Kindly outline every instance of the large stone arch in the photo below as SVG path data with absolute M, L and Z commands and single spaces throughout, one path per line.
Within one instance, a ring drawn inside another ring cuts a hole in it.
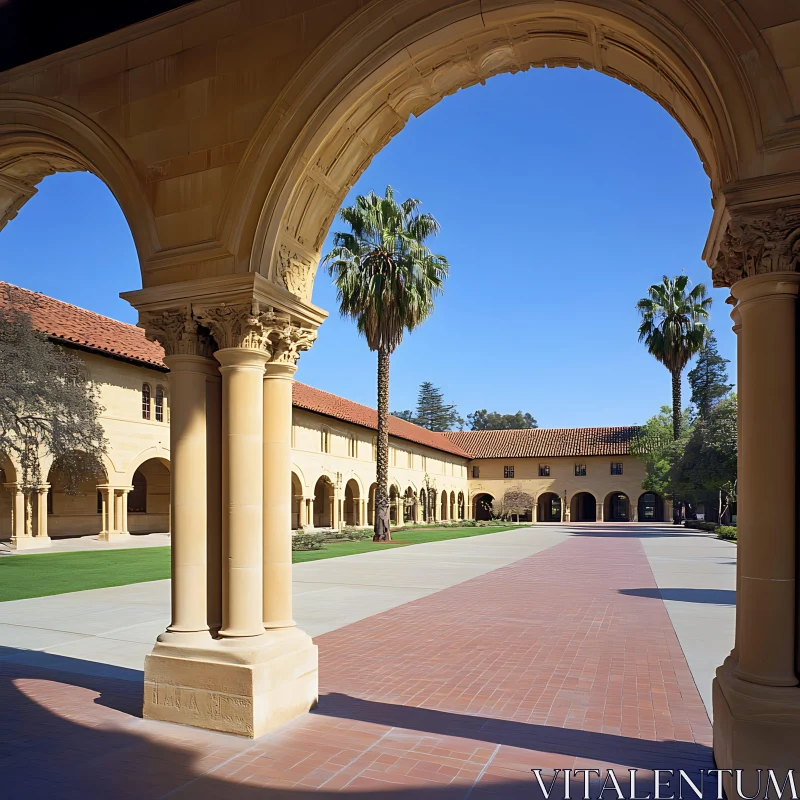
M 378 2 L 347 20 L 306 63 L 254 134 L 243 162 L 248 164 L 248 175 L 239 170 L 226 223 L 232 240 L 251 237 L 246 228 L 255 225 L 250 266 L 308 301 L 324 237 L 342 199 L 376 153 L 415 115 L 419 115 L 445 96 L 504 72 L 515 72 L 539 65 L 593 68 L 635 86 L 657 101 L 677 120 L 696 147 L 710 179 L 716 214 L 711 233 L 715 237 L 725 211 L 721 191 L 726 184 L 763 171 L 762 151 L 769 131 L 791 116 L 791 103 L 774 61 L 754 27 L 736 23 L 727 5 L 719 3 L 724 27 L 682 2 L 671 3 L 674 19 L 656 9 L 617 0 L 588 0 L 552 8 L 538 3 L 505 1 L 484 12 L 480 3 L 446 3 L 421 16 L 416 3 Z M 754 73 L 775 92 L 761 90 L 753 76 L 745 73 L 728 38 L 736 25 L 737 44 L 756 53 Z M 711 246 L 705 255 L 711 264 L 716 248 Z M 238 230 L 233 230 L 234 207 Z
M 141 264 L 149 261 L 160 248 L 151 205 L 129 156 L 111 134 L 87 116 L 74 108 L 53 99 L 15 93 L 3 93 L 0 99 L 0 229 L 17 214 L 20 209 L 37 191 L 36 186 L 45 176 L 62 171 L 90 171 L 104 182 L 117 200 L 130 228 Z

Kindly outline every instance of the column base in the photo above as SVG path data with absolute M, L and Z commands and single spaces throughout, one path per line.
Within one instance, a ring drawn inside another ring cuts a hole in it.
M 237 639 L 212 639 L 209 634 L 166 633 L 160 636 L 151 654 L 146 657 L 143 716 L 148 719 L 166 721 L 255 738 L 314 708 L 318 699 L 318 668 L 317 647 L 308 635 L 295 627 L 281 630 L 272 630 L 260 636 Z
M 52 547 L 52 541 L 50 537 L 38 536 L 27 536 L 23 537 L 11 537 L 10 543 L 11 549 L 20 550 L 46 549 Z
M 712 689 L 713 709 L 713 746 L 715 762 L 719 769 L 743 769 L 743 792 L 748 795 L 754 794 L 758 787 L 758 769 L 762 770 L 761 793 L 765 788 L 767 770 L 772 769 L 780 785 L 791 767 L 797 769 L 800 759 L 800 687 L 770 687 L 744 681 L 734 674 L 737 661 L 730 655 L 717 670 Z M 727 797 L 736 797 L 736 791 L 730 775 L 723 775 L 723 782 Z
M 125 541 L 130 539 L 131 535 L 129 532 L 109 531 L 101 531 L 98 537 L 99 541 L 110 542 Z

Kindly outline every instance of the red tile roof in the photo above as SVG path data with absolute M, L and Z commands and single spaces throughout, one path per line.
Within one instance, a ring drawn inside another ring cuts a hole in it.
M 159 344 L 147 340 L 142 329 L 95 313 L 36 292 L 31 291 L 0 281 L 0 308 L 14 308 L 29 313 L 35 328 L 53 340 L 153 367 L 164 369 L 163 350 Z
M 0 281 L 0 308 L 15 308 L 29 313 L 35 328 L 56 341 L 153 367 L 165 369 L 163 348 L 157 343 L 147 340 L 142 329 L 95 313 L 36 292 L 31 291 Z M 295 382 L 292 402 L 297 407 L 377 430 L 377 412 L 373 409 L 300 383 Z M 440 433 L 436 433 L 391 416 L 390 421 L 390 435 L 466 458 L 468 454 Z
M 534 429 L 449 432 L 443 435 L 469 453 L 472 458 L 514 458 L 525 457 L 544 458 L 548 457 L 603 456 L 626 455 L 631 453 L 631 445 L 640 429 L 636 426 L 621 427 Z
M 293 392 L 293 405 L 297 407 L 372 429 L 377 431 L 377 410 L 295 381 Z M 458 444 L 448 438 L 449 434 L 437 433 L 390 415 L 389 422 L 389 432 L 392 436 L 466 458 L 470 455 Z

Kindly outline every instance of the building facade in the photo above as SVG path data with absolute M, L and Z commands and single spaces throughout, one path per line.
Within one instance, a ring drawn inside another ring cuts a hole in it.
M 17 469 L 9 456 L 1 456 L 0 478 L 6 490 L 0 493 L 0 537 L 20 549 L 47 547 L 53 538 L 93 534 L 109 542 L 131 534 L 170 531 L 169 376 L 160 346 L 144 338 L 143 330 L 36 293 L 0 282 L 0 308 L 11 307 L 29 312 L 36 328 L 79 355 L 89 377 L 97 387 L 102 408 L 101 421 L 108 443 L 102 473 L 68 493 L 58 464 L 43 459 L 41 473 L 47 479 L 35 492 L 23 493 L 17 482 Z M 436 433 L 394 417 L 390 418 L 390 516 L 393 524 L 492 518 L 492 505 L 511 489 L 520 489 L 532 498 L 532 507 L 519 518 L 531 522 L 660 521 L 668 518 L 663 500 L 641 490 L 645 465 L 629 451 L 636 428 L 606 428 Z M 376 410 L 294 381 L 292 423 L 292 529 L 371 526 L 374 522 L 377 415 Z

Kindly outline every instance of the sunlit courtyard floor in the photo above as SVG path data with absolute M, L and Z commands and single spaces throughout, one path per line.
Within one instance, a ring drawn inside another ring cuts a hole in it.
M 532 769 L 620 767 L 641 768 L 639 794 L 646 794 L 647 770 L 711 768 L 711 730 L 707 709 L 712 673 L 732 645 L 736 546 L 698 533 L 664 526 L 589 524 L 568 527 L 543 526 L 294 566 L 297 622 L 314 636 L 320 650 L 320 704 L 318 710 L 256 741 L 141 720 L 141 661 L 169 613 L 167 581 L 0 604 L 0 759 L 4 797 L 231 798 L 311 797 L 337 794 L 457 798 L 537 796 Z

